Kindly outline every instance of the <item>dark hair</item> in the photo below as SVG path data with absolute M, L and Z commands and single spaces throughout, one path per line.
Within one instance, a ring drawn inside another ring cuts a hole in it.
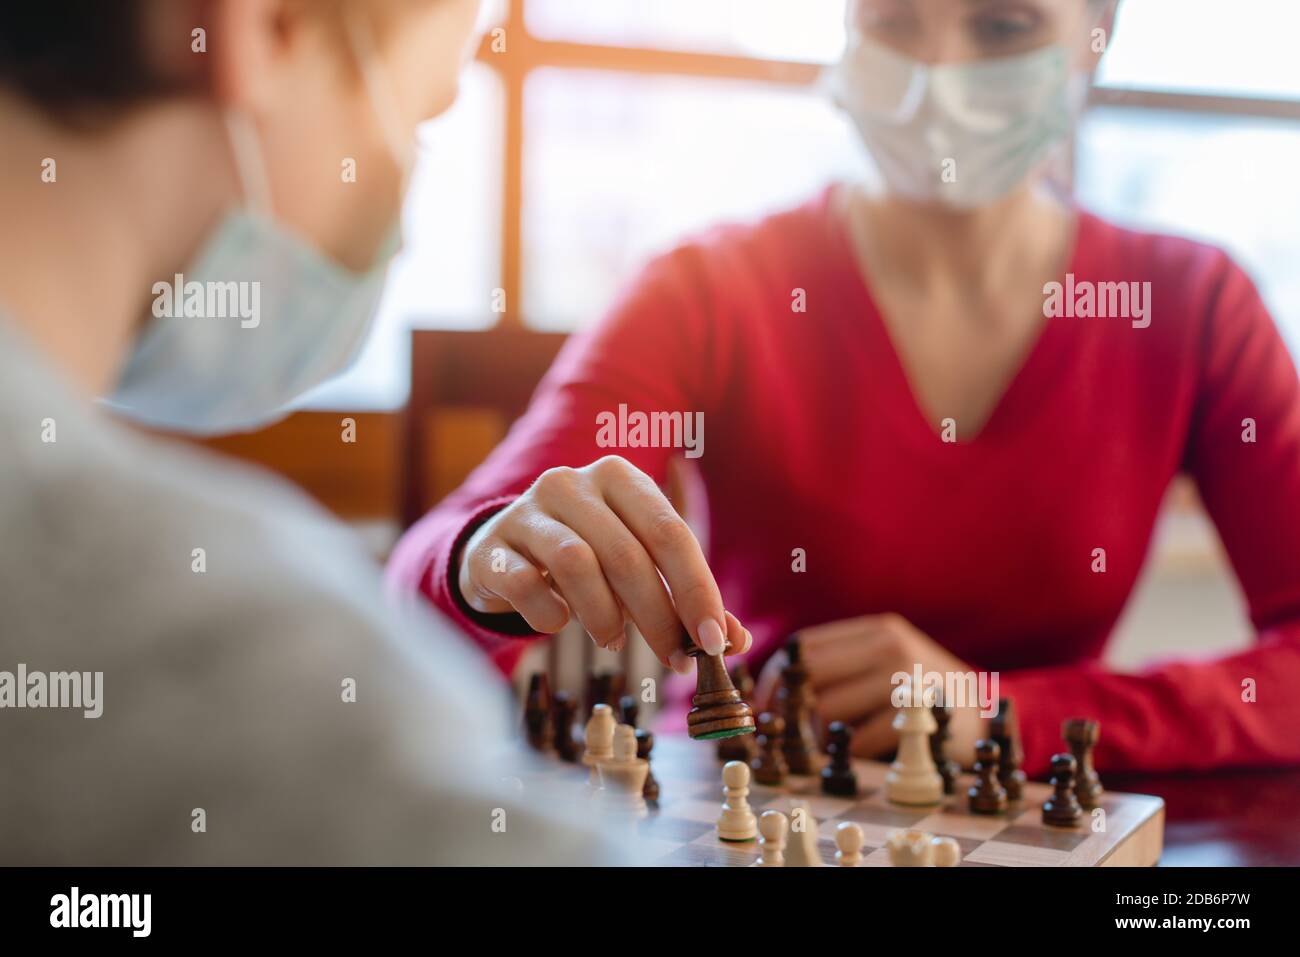
M 158 74 L 143 46 L 148 0 L 5 0 L 0 3 L 0 87 L 7 88 L 50 112 L 127 106 L 173 90 L 177 84 Z

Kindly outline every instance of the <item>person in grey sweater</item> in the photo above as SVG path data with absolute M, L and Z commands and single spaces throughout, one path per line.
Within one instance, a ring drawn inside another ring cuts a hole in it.
M 365 338 L 391 254 L 417 123 L 447 108 L 474 37 L 478 0 L 121 0 L 51 0 L 0 9 L 0 502 L 0 864 L 583 864 L 622 861 L 619 853 L 554 809 L 500 784 L 514 772 L 502 685 L 448 624 L 422 609 L 386 607 L 377 569 L 351 534 L 275 478 L 118 422 L 121 417 L 176 431 L 210 435 L 270 423 L 298 396 L 348 365 Z

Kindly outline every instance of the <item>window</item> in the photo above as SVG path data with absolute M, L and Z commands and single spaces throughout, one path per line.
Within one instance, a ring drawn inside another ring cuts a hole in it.
M 506 52 L 494 52 L 489 37 L 451 115 L 430 125 L 427 150 L 407 210 L 408 252 L 399 263 L 379 320 L 378 334 L 354 372 L 311 398 L 312 407 L 397 408 L 407 396 L 407 332 L 414 325 L 483 329 L 499 321 L 553 329 L 575 329 L 596 319 L 649 255 L 714 222 L 751 218 L 809 197 L 825 182 L 855 175 L 865 166 L 852 129 L 818 92 L 816 78 L 843 48 L 845 0 L 513 0 L 503 18 Z M 1300 352 L 1300 274 L 1294 268 L 1300 193 L 1288 184 L 1300 167 L 1300 75 L 1291 46 L 1300 32 L 1300 4 L 1281 0 L 1125 0 L 1078 143 L 1075 186 L 1084 204 L 1121 223 L 1197 236 L 1227 247 L 1257 280 L 1293 348 Z M 507 312 L 494 315 L 490 298 L 497 287 L 506 293 Z

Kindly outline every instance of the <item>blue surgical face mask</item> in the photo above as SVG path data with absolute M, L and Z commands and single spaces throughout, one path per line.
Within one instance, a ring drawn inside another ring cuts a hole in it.
M 400 247 L 400 214 L 370 269 L 357 273 L 342 266 L 274 218 L 266 167 L 255 127 L 248 117 L 234 112 L 225 118 L 246 202 L 226 215 L 185 272 L 154 285 L 153 315 L 130 354 L 108 404 L 127 417 L 153 427 L 199 435 L 212 435 L 259 428 L 281 418 L 297 398 L 343 371 L 355 360 L 373 323 L 389 265 Z M 380 125 L 406 180 L 413 162 L 413 146 L 400 135 L 393 95 L 377 65 L 377 58 L 368 34 L 353 25 L 352 36 Z

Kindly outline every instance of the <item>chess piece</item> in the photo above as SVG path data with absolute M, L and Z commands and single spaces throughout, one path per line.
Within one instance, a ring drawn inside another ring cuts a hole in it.
M 958 841 L 951 837 L 933 837 L 932 842 L 932 853 L 933 865 L 937 867 L 954 867 L 959 865 L 962 859 L 962 852 Z
M 1074 792 L 1077 764 L 1073 755 L 1063 753 L 1052 756 L 1051 763 L 1053 793 L 1044 804 L 1042 810 L 1042 819 L 1044 824 L 1062 827 L 1072 827 L 1078 824 L 1082 816 L 1082 809 Z
M 585 728 L 585 749 L 582 762 L 590 769 L 589 788 L 593 793 L 599 789 L 600 785 L 597 767 L 599 762 L 611 759 L 616 724 L 610 705 L 601 703 L 595 705 Z
M 619 698 L 618 704 L 619 708 L 619 723 L 632 726 L 635 730 L 638 726 L 639 706 L 636 698 L 631 695 L 624 695 Z
M 653 767 L 651 761 L 651 755 L 654 744 L 654 738 L 651 731 L 639 728 L 636 732 L 637 750 L 637 757 L 647 761 L 647 775 L 643 789 L 643 795 L 649 806 L 657 808 L 660 795 L 660 786 L 653 773 Z
M 1099 737 L 1099 723 L 1094 720 L 1075 718 L 1063 722 L 1062 734 L 1077 765 L 1075 784 L 1075 791 L 1079 804 L 1087 810 L 1099 806 L 1103 788 L 1093 763 L 1093 750 Z
M 785 648 L 787 663 L 781 672 L 782 681 L 776 695 L 776 705 L 785 723 L 782 749 L 789 772 L 798 775 L 816 774 L 820 763 L 811 721 L 815 701 L 806 667 L 802 663 L 799 637 L 796 633 L 787 640 Z
M 550 749 L 553 739 L 553 729 L 550 711 L 552 702 L 547 675 L 541 671 L 531 674 L 524 710 L 524 725 L 527 742 L 536 751 L 546 751 Z
M 719 739 L 717 743 L 717 752 L 718 760 L 723 762 L 737 760 L 750 763 L 757 754 L 755 735 L 737 735 Z M 754 681 L 745 662 L 740 660 L 731 668 L 730 675 L 732 683 L 743 700 L 748 704 L 752 703 Z
M 784 731 L 784 721 L 779 715 L 764 711 L 759 717 L 757 743 L 758 755 L 750 761 L 754 781 L 763 785 L 778 786 L 786 781 L 787 768 L 782 750 Z
M 555 746 L 555 753 L 559 755 L 560 761 L 576 762 L 581 753 L 581 748 L 573 737 L 573 720 L 577 715 L 577 703 L 569 692 L 556 692 L 551 698 L 552 741 Z
M 1004 812 L 1008 806 L 1007 793 L 997 777 L 1000 754 L 1000 749 L 997 743 L 989 739 L 983 739 L 977 742 L 975 767 L 976 783 L 968 789 L 969 805 L 971 812 L 981 814 L 996 814 Z
M 645 781 L 649 770 L 649 762 L 637 757 L 637 745 L 635 731 L 630 725 L 620 724 L 614 728 L 610 758 L 596 762 L 600 788 L 599 795 L 602 809 L 621 818 L 643 818 L 647 816 L 647 808 L 643 793 Z
M 762 813 L 759 820 L 759 840 L 760 856 L 753 866 L 762 867 L 785 867 L 784 851 L 786 846 L 789 824 L 787 816 L 777 810 L 767 810 Z
M 754 839 L 757 834 L 757 821 L 748 801 L 750 777 L 750 768 L 741 761 L 727 762 L 723 770 L 724 800 L 717 824 L 718 837 L 725 841 L 746 841 Z
M 692 701 L 693 706 L 687 717 L 689 736 L 694 739 L 715 739 L 755 733 L 755 721 L 751 710 L 731 683 L 722 655 L 706 655 L 683 631 L 683 648 L 689 656 L 695 659 L 697 670 L 697 689 Z
M 945 795 L 955 794 L 957 780 L 960 774 L 960 765 L 947 756 L 947 745 L 950 735 L 948 727 L 952 717 L 952 709 L 950 705 L 942 705 L 936 704 L 930 710 L 936 722 L 936 731 L 930 735 L 930 744 L 931 754 L 943 782 L 943 791 Z
M 890 802 L 908 805 L 928 805 L 941 803 L 943 795 L 943 781 L 932 758 L 929 743 L 929 736 L 937 730 L 937 722 L 923 701 L 923 695 L 906 683 L 895 690 L 903 704 L 894 718 L 893 727 L 898 731 L 900 740 L 896 758 L 885 778 L 886 796 Z
M 552 699 L 553 745 L 560 759 L 567 762 L 574 763 L 578 761 L 581 750 L 574 736 L 574 725 L 578 702 L 566 691 L 557 691 Z
M 818 849 L 818 824 L 807 802 L 798 802 L 793 806 L 789 820 L 789 839 L 785 853 L 787 867 L 818 867 L 825 866 Z
M 926 867 L 933 866 L 934 856 L 933 836 L 917 829 L 896 829 L 889 832 L 886 837 L 886 844 L 891 867 Z
M 823 792 L 831 795 L 851 797 L 856 795 L 858 790 L 857 778 L 851 766 L 850 743 L 851 732 L 843 722 L 835 721 L 829 726 L 827 751 L 830 756 L 830 764 L 821 770 L 822 788 Z
M 845 821 L 837 825 L 835 840 L 837 848 L 836 861 L 840 866 L 849 867 L 859 866 L 862 856 L 861 850 L 864 842 L 864 836 L 860 827 L 853 822 Z
M 998 779 L 1007 792 L 1008 801 L 1013 802 L 1021 800 L 1026 777 L 1022 769 L 1024 757 L 1019 728 L 1012 700 L 1003 697 L 999 702 L 998 712 L 991 720 L 990 737 L 999 745 L 1000 753 Z
M 607 704 L 613 707 L 623 694 L 626 682 L 625 675 L 620 672 L 606 671 L 601 672 L 591 671 L 588 676 L 585 707 L 588 715 L 596 704 Z

